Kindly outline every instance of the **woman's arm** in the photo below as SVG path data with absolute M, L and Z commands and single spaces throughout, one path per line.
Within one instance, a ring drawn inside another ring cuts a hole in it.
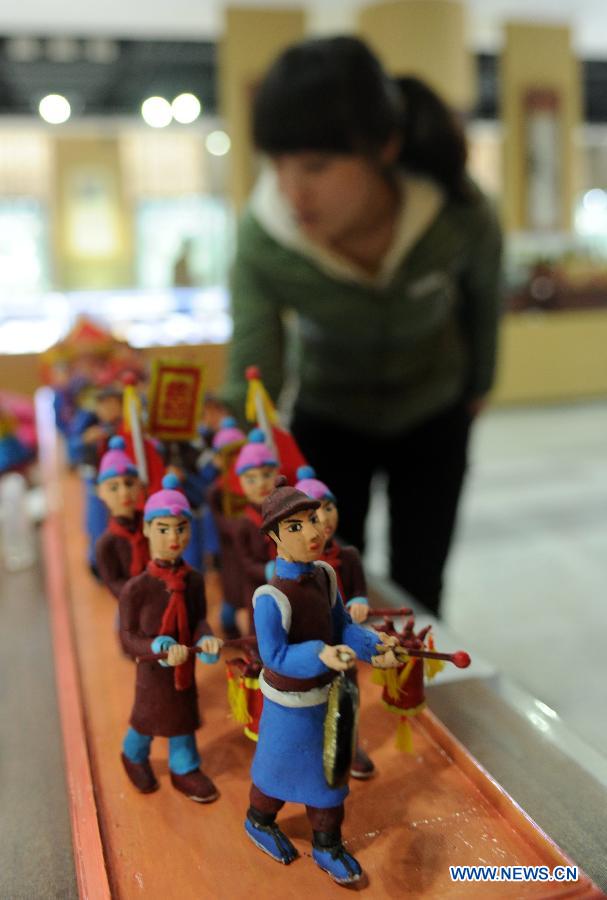
M 244 374 L 249 365 L 259 365 L 264 384 L 273 400 L 277 401 L 283 382 L 284 348 L 285 342 L 280 300 L 276 295 L 269 272 L 262 269 L 255 261 L 256 246 L 263 243 L 263 252 L 266 259 L 271 250 L 271 242 L 262 242 L 256 232 L 261 230 L 249 214 L 243 221 L 239 234 L 239 244 L 231 275 L 231 305 L 233 320 L 233 335 L 230 347 L 226 380 L 220 394 L 221 398 L 239 418 L 244 419 L 244 407 L 247 385 Z
M 469 400 L 473 402 L 484 396 L 492 387 L 495 369 L 498 323 L 502 308 L 502 233 L 497 217 L 488 200 L 482 198 L 477 206 L 469 237 L 469 258 L 460 280 L 462 299 L 460 322 L 467 343 L 470 365 L 466 394 Z

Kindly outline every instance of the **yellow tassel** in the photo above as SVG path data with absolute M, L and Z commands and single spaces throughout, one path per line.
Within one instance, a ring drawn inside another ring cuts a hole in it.
M 249 381 L 245 405 L 245 414 L 247 421 L 254 422 L 258 420 L 257 402 L 257 397 L 260 397 L 267 419 L 270 424 L 276 424 L 278 421 L 278 416 L 274 405 L 261 380 L 253 378 Z
M 382 687 L 386 685 L 386 671 L 375 667 L 372 671 L 371 679 L 373 684 L 378 685 Z
M 433 679 L 434 677 L 444 669 L 444 662 L 440 660 L 428 659 L 424 659 L 424 675 L 429 680 Z M 427 638 L 427 649 L 434 651 L 435 647 L 433 637 L 430 633 Z
M 402 752 L 411 753 L 413 752 L 413 745 L 412 732 L 407 716 L 402 716 L 399 722 L 396 735 L 396 748 Z
M 393 669 L 384 669 L 385 681 L 385 685 L 388 696 L 392 699 L 396 700 L 399 698 L 400 692 L 399 678 L 397 670 Z
M 250 720 L 250 716 L 247 707 L 246 696 L 243 682 L 241 678 L 236 678 L 230 673 L 228 673 L 228 702 L 232 717 L 237 723 L 244 724 L 248 724 Z
M 404 686 L 409 677 L 414 666 L 416 662 L 416 658 L 410 658 L 400 673 L 398 677 L 398 682 L 401 689 Z

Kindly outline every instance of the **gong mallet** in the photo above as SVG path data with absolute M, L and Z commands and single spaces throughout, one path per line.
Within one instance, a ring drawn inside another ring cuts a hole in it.
M 407 662 L 409 658 L 413 657 L 417 658 L 438 660 L 450 662 L 459 668 L 465 668 L 469 667 L 471 660 L 468 653 L 460 650 L 453 653 L 443 653 L 434 651 L 410 648 L 410 649 L 399 645 L 389 648 L 394 651 L 396 657 L 402 662 Z
M 382 618 L 386 617 L 391 619 L 397 616 L 407 616 L 412 614 L 413 610 L 407 607 L 393 608 L 377 608 L 379 609 L 369 607 L 368 618 Z
M 238 638 L 224 641 L 220 649 L 228 648 L 241 649 L 251 649 L 256 642 L 256 638 L 252 636 Z M 135 663 L 157 661 L 167 659 L 168 651 L 156 654 L 153 653 L 140 655 L 135 658 Z M 195 645 L 187 648 L 189 655 L 203 652 L 199 646 Z

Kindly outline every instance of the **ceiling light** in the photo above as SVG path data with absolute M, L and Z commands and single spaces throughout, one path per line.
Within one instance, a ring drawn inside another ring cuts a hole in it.
M 70 104 L 66 98 L 58 94 L 52 94 L 44 97 L 39 104 L 39 113 L 42 118 L 50 124 L 61 124 L 65 122 L 70 118 L 71 110 Z
M 209 153 L 215 156 L 223 156 L 229 152 L 231 145 L 231 141 L 229 137 L 224 131 L 216 130 L 208 134 L 205 144 Z
M 189 124 L 195 121 L 199 117 L 201 110 L 201 106 L 200 102 L 196 96 L 190 93 L 183 93 L 176 97 L 173 101 L 171 106 L 174 119 L 181 124 Z
M 162 128 L 169 125 L 173 116 L 171 106 L 166 99 L 158 96 L 154 96 L 145 100 L 141 107 L 141 114 L 146 123 L 152 127 L 157 128 Z

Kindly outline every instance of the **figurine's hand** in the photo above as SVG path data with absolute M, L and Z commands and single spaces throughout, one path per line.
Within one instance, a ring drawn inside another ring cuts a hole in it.
M 392 649 L 390 649 L 385 652 L 371 657 L 371 663 L 373 667 L 383 669 L 396 668 L 402 664 L 398 659 Z
M 224 642 L 220 639 L 215 637 L 205 637 L 198 645 L 202 653 L 212 656 L 217 656 L 219 653 Z
M 355 602 L 348 606 L 348 611 L 354 623 L 359 624 L 365 622 L 369 614 L 369 607 L 368 603 L 360 602 Z
M 82 439 L 85 444 L 95 443 L 106 436 L 104 429 L 99 425 L 94 424 L 85 429 L 82 435 Z
M 186 662 L 189 654 L 187 646 L 179 644 L 174 644 L 168 648 L 167 659 L 166 661 L 169 666 L 177 666 Z
M 388 668 L 394 668 L 402 664 L 398 659 L 393 648 L 396 648 L 399 644 L 398 638 L 393 635 L 389 635 L 381 631 L 378 635 L 381 640 L 376 649 L 380 652 L 371 658 L 371 663 L 374 667 L 383 669 Z
M 391 648 L 399 646 L 399 639 L 394 635 L 390 635 L 384 632 L 378 632 L 378 636 L 380 639 L 381 643 L 377 645 L 377 649 L 383 650 L 385 648 Z
M 353 649 L 346 645 L 324 645 L 323 650 L 319 653 L 319 657 L 324 664 L 330 669 L 337 671 L 345 671 L 353 667 L 356 659 L 356 655 Z

